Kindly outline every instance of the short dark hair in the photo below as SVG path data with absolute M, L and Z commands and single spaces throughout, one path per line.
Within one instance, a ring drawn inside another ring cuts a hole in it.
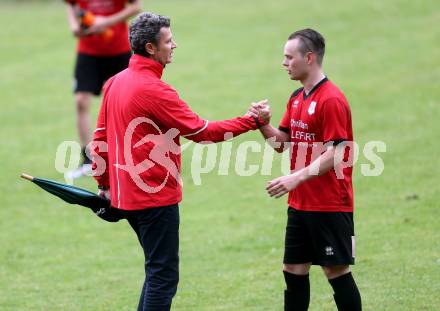
M 145 46 L 148 42 L 157 45 L 160 39 L 160 32 L 161 28 L 166 27 L 166 28 L 170 27 L 170 19 L 167 17 L 152 13 L 148 12 L 145 12 L 138 15 L 132 22 L 129 28 L 129 37 L 131 48 L 135 54 L 143 55 L 148 57 L 149 53 L 146 51 Z
M 301 43 L 299 49 L 303 56 L 308 52 L 314 52 L 317 56 L 317 61 L 321 66 L 325 51 L 325 40 L 323 36 L 318 32 L 309 28 L 299 30 L 291 34 L 287 39 L 290 40 L 297 38 Z

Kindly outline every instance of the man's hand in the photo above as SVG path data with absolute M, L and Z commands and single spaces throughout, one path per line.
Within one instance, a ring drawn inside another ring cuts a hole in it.
M 86 35 L 90 35 L 97 34 L 104 32 L 105 30 L 111 26 L 110 23 L 110 19 L 104 16 L 95 16 L 94 21 L 95 22 L 84 31 Z
M 109 188 L 108 190 L 100 190 L 102 189 L 98 190 L 98 194 L 97 192 L 98 196 L 99 196 L 108 200 L 111 200 L 110 196 L 110 192 Z
M 294 189 L 300 184 L 304 181 L 302 176 L 299 172 L 295 172 L 295 173 L 277 178 L 269 182 L 266 188 L 267 192 L 271 197 L 280 198 L 280 197 Z
M 83 37 L 87 35 L 84 29 L 83 29 L 78 25 L 76 25 L 72 27 L 71 31 L 74 36 L 78 38 Z
M 79 23 L 76 19 L 77 18 L 73 17 L 70 22 L 70 29 L 73 35 L 78 38 L 81 37 L 86 36 L 85 30 L 81 27 Z M 72 14 L 74 14 L 73 12 Z
M 264 126 L 270 122 L 271 114 L 271 110 L 269 105 L 268 104 L 268 99 L 260 101 L 257 103 L 252 103 L 246 114 L 247 115 L 256 118 L 260 118 L 263 122 Z

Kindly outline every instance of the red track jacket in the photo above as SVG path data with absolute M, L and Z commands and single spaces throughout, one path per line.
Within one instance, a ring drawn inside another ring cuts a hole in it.
M 108 80 L 104 87 L 104 93 L 93 141 L 92 149 L 94 176 L 100 186 L 110 186 L 112 206 L 126 210 L 136 210 L 164 206 L 179 203 L 182 198 L 180 178 L 181 165 L 180 144 L 180 136 L 198 142 L 219 142 L 225 140 L 225 133 L 230 133 L 235 136 L 257 128 L 259 122 L 248 116 L 222 121 L 211 122 L 200 118 L 179 96 L 173 88 L 161 80 L 163 69 L 162 65 L 148 58 L 133 54 L 127 69 Z

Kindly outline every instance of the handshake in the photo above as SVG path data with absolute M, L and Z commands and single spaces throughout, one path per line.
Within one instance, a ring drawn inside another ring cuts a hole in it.
M 263 125 L 266 125 L 270 123 L 271 115 L 271 110 L 267 99 L 254 103 L 256 102 L 252 103 L 245 115 L 257 118 L 261 121 Z

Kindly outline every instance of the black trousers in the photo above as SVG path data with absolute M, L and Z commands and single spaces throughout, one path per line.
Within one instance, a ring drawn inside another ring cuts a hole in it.
M 136 233 L 145 255 L 145 279 L 140 298 L 138 307 L 138 311 L 168 311 L 171 307 L 172 299 L 176 293 L 179 279 L 179 259 L 178 255 L 179 245 L 179 225 L 180 221 L 179 212 L 179 208 L 176 203 L 175 205 L 147 209 L 135 211 L 122 211 L 131 226 Z

